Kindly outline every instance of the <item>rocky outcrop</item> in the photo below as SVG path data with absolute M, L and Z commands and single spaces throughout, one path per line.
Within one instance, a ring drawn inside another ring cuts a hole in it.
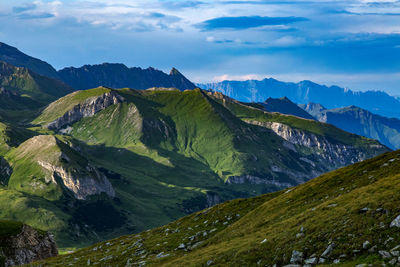
M 12 169 L 10 165 L 8 163 L 4 158 L 0 157 L 0 185 L 7 185 L 9 179 L 12 173 Z
M 123 102 L 124 98 L 114 91 L 103 94 L 99 96 L 89 98 L 85 101 L 76 105 L 70 110 L 66 112 L 63 116 L 51 122 L 47 126 L 48 129 L 58 130 L 66 126 L 74 123 L 85 117 L 90 117 L 110 106 L 116 104 Z
M 53 183 L 57 183 L 58 178 L 60 178 L 63 185 L 68 189 L 74 194 L 75 198 L 83 200 L 89 196 L 104 193 L 112 197 L 115 197 L 115 192 L 111 184 L 107 178 L 100 172 L 94 167 L 89 164 L 87 165 L 86 170 L 87 172 L 83 173 L 76 170 L 72 171 L 67 171 L 64 167 L 60 166 L 56 166 L 50 163 L 42 161 L 38 161 L 38 164 L 45 169 L 51 172 L 52 174 L 51 178 Z
M 340 167 L 361 161 L 369 158 L 368 151 L 357 148 L 353 146 L 339 143 L 330 143 L 325 137 L 321 136 L 297 129 L 289 127 L 288 125 L 276 122 L 262 122 L 250 120 L 245 121 L 251 124 L 269 128 L 278 135 L 291 144 L 304 147 L 313 150 L 319 161 L 324 163 L 330 169 Z M 376 148 L 371 145 L 371 149 Z M 385 148 L 382 145 L 381 148 Z
M 29 139 L 19 146 L 15 151 L 17 160 L 13 165 L 13 169 L 24 168 L 28 168 L 36 163 L 42 170 L 39 179 L 26 178 L 29 183 L 29 187 L 34 189 L 33 193 L 37 193 L 41 190 L 46 190 L 48 184 L 55 184 L 62 188 L 72 192 L 75 198 L 84 200 L 89 196 L 104 193 L 114 198 L 115 193 L 113 188 L 107 177 L 89 162 L 76 148 L 74 149 L 69 143 L 65 143 L 54 136 L 50 135 L 39 135 Z
M 0 237 L 0 266 L 4 266 L 6 267 L 27 264 L 33 261 L 41 260 L 50 257 L 58 256 L 58 251 L 57 246 L 52 235 L 48 233 L 44 233 L 33 228 L 27 225 L 23 225 L 20 233 L 10 236 Z

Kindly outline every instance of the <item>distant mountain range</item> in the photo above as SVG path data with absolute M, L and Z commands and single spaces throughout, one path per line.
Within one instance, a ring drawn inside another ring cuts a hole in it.
M 163 72 L 150 67 L 151 68 L 144 69 L 135 67 L 129 68 L 122 64 L 115 64 L 105 63 L 98 65 L 88 65 L 78 68 L 71 67 L 60 70 L 58 73 L 61 79 L 62 80 L 77 90 L 81 90 L 93 88 L 100 86 L 105 86 L 113 88 L 124 88 L 147 89 L 153 87 L 177 88 L 181 90 L 192 89 L 196 88 L 196 86 L 186 78 L 177 70 L 174 68 L 170 71 L 169 75 Z
M 260 103 L 261 106 L 267 111 L 272 112 L 276 112 L 289 115 L 293 115 L 299 117 L 307 119 L 315 120 L 315 118 L 306 111 L 291 101 L 286 97 L 284 97 L 277 99 L 273 98 L 269 98 L 264 102 Z
M 264 102 L 268 97 L 276 98 L 287 97 L 295 103 L 306 104 L 310 102 L 319 103 L 328 109 L 337 108 L 354 105 L 380 115 L 388 117 L 395 117 L 400 118 L 400 102 L 398 98 L 391 96 L 384 92 L 380 91 L 376 91 L 356 92 L 336 86 L 326 86 L 317 84 L 310 81 L 304 81 L 297 83 L 283 82 L 270 78 L 262 80 L 232 81 L 224 81 L 216 83 L 201 84 L 197 84 L 200 88 L 213 90 L 221 92 L 226 95 L 240 101 L 249 102 Z
M 378 140 L 383 144 L 392 149 L 400 149 L 400 120 L 395 118 L 388 118 L 374 114 L 364 109 L 354 106 L 332 109 L 327 109 L 320 104 L 314 103 L 302 104 L 298 105 L 289 100 L 286 96 L 278 99 L 268 98 L 265 102 L 252 104 L 252 106 L 258 107 L 270 112 L 276 112 L 295 116 L 307 119 L 317 120 L 321 122 L 328 123 L 348 132 Z
M 400 120 L 395 118 L 388 118 L 374 114 L 364 109 L 354 106 L 332 109 L 326 109 L 319 104 L 310 103 L 306 105 L 301 105 L 308 113 L 312 115 L 320 121 L 332 124 L 346 131 L 378 140 L 383 144 L 384 144 L 392 149 L 400 149 Z
M 181 90 L 192 89 L 197 87 L 191 82 L 176 69 L 172 68 L 169 74 L 163 72 L 150 67 L 145 69 L 135 67 L 129 68 L 122 64 L 117 64 L 107 63 L 96 65 L 85 65 L 79 68 L 70 67 L 57 71 L 49 64 L 39 59 L 34 58 L 23 53 L 16 48 L 0 42 L 0 61 L 4 61 L 17 67 L 25 67 L 40 75 L 46 76 L 60 80 L 77 90 L 82 90 L 94 88 L 100 86 L 105 86 L 113 88 L 126 88 L 145 89 L 153 87 L 164 87 L 169 88 L 173 87 Z

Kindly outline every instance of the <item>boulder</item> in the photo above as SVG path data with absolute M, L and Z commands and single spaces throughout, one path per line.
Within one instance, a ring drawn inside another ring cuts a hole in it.
M 331 243 L 321 255 L 322 258 L 328 258 L 332 251 L 333 251 L 335 244 L 333 243 Z
M 400 228 L 400 215 L 398 216 L 391 222 L 390 227 L 396 227 Z
M 290 263 L 294 264 L 298 263 L 302 263 L 303 261 L 303 252 L 297 251 L 298 250 L 293 250 L 292 253 L 291 260 L 290 258 Z

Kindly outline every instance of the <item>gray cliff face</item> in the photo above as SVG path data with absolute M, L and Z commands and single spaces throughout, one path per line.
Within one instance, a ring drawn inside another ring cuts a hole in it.
M 110 106 L 116 104 L 123 102 L 124 98 L 118 94 L 113 91 L 96 97 L 88 98 L 84 103 L 75 105 L 72 109 L 66 112 L 63 116 L 48 124 L 47 128 L 55 130 L 58 130 L 66 126 L 74 123 L 85 117 L 90 117 Z
M 37 164 L 43 170 L 42 174 L 43 179 L 41 182 L 33 180 L 30 185 L 36 191 L 41 190 L 51 183 L 56 185 L 71 192 L 75 198 L 83 200 L 89 196 L 104 193 L 112 197 L 115 197 L 115 192 L 110 182 L 105 175 L 96 168 L 77 151 L 68 144 L 63 142 L 55 137 L 50 135 L 40 135 L 32 138 L 23 143 L 19 148 L 19 156 L 27 158 L 33 163 Z
M 20 233 L 16 235 L 0 238 L 0 260 L 2 259 L 5 267 L 12 266 L 27 264 L 33 261 L 41 260 L 49 257 L 53 257 L 58 255 L 58 251 L 57 246 L 52 235 L 45 233 L 40 232 L 27 225 L 23 225 L 22 229 Z M 0 261 L 0 265 L 3 263 Z
M 252 175 L 231 176 L 224 182 L 227 184 L 253 184 L 258 185 L 260 184 L 273 185 L 280 189 L 303 183 L 310 179 L 318 176 L 325 172 L 364 160 L 374 155 L 373 151 L 377 149 L 384 149 L 385 147 L 381 145 L 370 145 L 370 149 L 366 148 L 362 149 L 353 146 L 340 143 L 331 143 L 325 137 L 293 128 L 284 124 L 276 122 L 262 122 L 250 120 L 246 120 L 247 123 L 267 128 L 271 130 L 283 139 L 283 146 L 303 156 L 298 158 L 310 167 L 309 172 L 305 173 L 293 170 L 283 169 L 276 165 L 271 166 L 271 170 L 270 175 L 261 175 L 263 176 Z M 294 182 L 279 182 L 275 180 L 276 173 L 287 177 Z
M 105 193 L 111 197 L 115 197 L 115 192 L 111 184 L 107 178 L 100 172 L 94 167 L 89 164 L 87 165 L 86 170 L 87 172 L 83 173 L 78 170 L 68 171 L 61 166 L 55 166 L 50 163 L 42 161 L 38 161 L 38 164 L 43 168 L 51 172 L 52 173 L 51 180 L 53 183 L 57 183 L 58 178 L 60 178 L 62 183 L 66 188 L 70 190 L 77 199 L 84 200 L 91 195 L 97 195 L 103 193 Z
M 292 128 L 284 124 L 276 122 L 268 122 L 248 121 L 246 122 L 268 128 L 275 132 L 278 135 L 291 144 L 304 147 L 309 149 L 314 150 L 321 163 L 327 165 L 329 169 L 337 168 L 364 160 L 369 157 L 368 152 L 349 145 L 341 144 L 334 144 L 330 142 L 324 137 L 302 131 L 301 130 Z

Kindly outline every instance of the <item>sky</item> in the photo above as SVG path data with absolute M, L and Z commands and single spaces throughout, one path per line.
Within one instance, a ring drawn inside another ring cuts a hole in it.
M 78 67 L 87 64 L 97 64 L 105 62 L 123 63 L 129 66 L 147 67 L 151 66 L 166 71 L 175 66 L 193 82 L 211 82 L 229 80 L 261 79 L 271 77 L 284 81 L 310 80 L 327 85 L 337 85 L 355 90 L 382 90 L 394 95 L 400 95 L 400 1 L 392 0 L 377 1 L 359 0 L 338 1 L 332 0 L 240 1 L 218 0 L 214 1 L 130 0 L 40 0 L 36 1 L 16 0 L 0 0 L 0 41 L 16 47 L 28 54 L 48 62 L 58 69 L 70 66 Z

